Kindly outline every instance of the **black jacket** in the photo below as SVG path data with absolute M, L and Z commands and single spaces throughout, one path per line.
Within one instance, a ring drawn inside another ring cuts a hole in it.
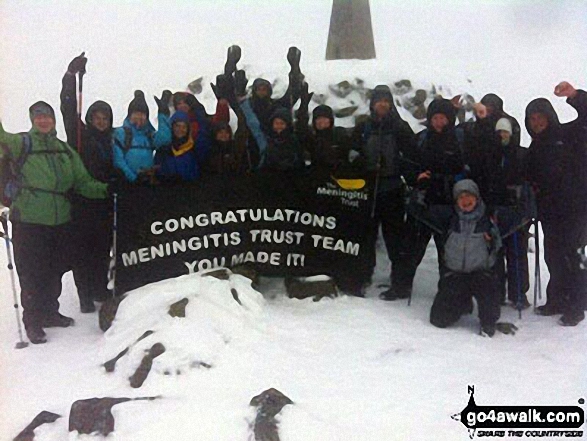
M 567 229 L 569 235 L 578 234 L 580 230 L 584 229 L 587 222 L 587 92 L 579 90 L 576 97 L 566 101 L 578 111 L 578 119 L 561 125 L 551 103 L 542 97 L 534 100 L 526 107 L 526 127 L 532 139 L 528 155 L 527 177 L 538 189 L 537 197 L 539 218 L 543 221 L 557 223 Z M 548 127 L 539 134 L 532 132 L 529 123 L 529 117 L 534 113 L 542 113 L 548 118 Z

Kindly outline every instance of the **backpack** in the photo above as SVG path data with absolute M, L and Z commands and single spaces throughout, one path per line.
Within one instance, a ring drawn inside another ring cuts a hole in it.
M 32 151 L 32 141 L 29 133 L 21 133 L 22 141 L 22 148 L 18 158 L 13 158 L 6 145 L 2 146 L 5 154 L 0 161 L 0 192 L 2 204 L 7 207 L 11 206 L 18 196 L 23 186 L 23 180 L 22 169 L 29 155 Z
M 115 137 L 114 139 L 117 145 L 122 149 L 125 154 L 131 149 L 133 140 L 133 133 L 130 127 L 123 126 L 122 128 L 124 131 L 124 142 L 122 146 L 119 140 Z M 152 149 L 152 145 L 154 141 L 154 137 L 152 132 L 148 132 L 147 137 L 148 135 L 149 142 L 151 146 L 150 148 Z

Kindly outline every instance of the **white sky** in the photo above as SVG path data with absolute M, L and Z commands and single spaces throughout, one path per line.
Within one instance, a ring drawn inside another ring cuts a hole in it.
M 116 124 L 121 122 L 134 89 L 143 88 L 147 95 L 159 94 L 164 87 L 182 91 L 190 81 L 204 74 L 207 83 L 212 75 L 222 71 L 227 46 L 238 43 L 243 49 L 242 65 L 262 72 L 265 67 L 285 76 L 287 72 L 286 53 L 289 46 L 296 45 L 302 50 L 302 67 L 322 71 L 328 79 L 329 64 L 323 64 L 331 5 L 329 0 L 282 1 L 278 0 L 223 0 L 145 1 L 0 0 L 0 116 L 8 130 L 19 131 L 29 128 L 27 109 L 35 100 L 44 99 L 58 110 L 61 78 L 71 58 L 85 50 L 89 60 L 84 85 L 84 108 L 98 98 L 113 104 Z M 553 86 L 561 79 L 587 88 L 587 1 L 424 1 L 370 0 L 377 51 L 377 74 L 370 71 L 368 63 L 359 71 L 348 75 L 379 81 L 406 77 L 439 84 L 469 84 L 477 98 L 488 92 L 496 92 L 504 98 L 506 109 L 522 120 L 525 103 L 538 96 L 551 98 L 564 119 L 573 118 L 566 105 L 552 95 Z M 389 78 L 377 78 L 381 70 L 390 71 Z M 311 77 L 315 82 L 325 78 Z

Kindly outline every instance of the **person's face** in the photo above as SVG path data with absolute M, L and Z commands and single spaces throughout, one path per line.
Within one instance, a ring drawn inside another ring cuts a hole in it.
M 98 131 L 103 132 L 109 129 L 110 127 L 110 123 L 109 119 L 105 113 L 97 111 L 92 114 L 91 122 L 92 126 L 96 128 Z
M 434 131 L 438 133 L 440 133 L 448 126 L 449 122 L 449 121 L 446 115 L 442 113 L 437 113 L 431 117 L 431 125 Z
M 495 114 L 496 112 L 496 110 L 494 106 L 492 105 L 485 105 L 487 114 L 487 116 L 491 116 Z
M 219 130 L 216 134 L 216 140 L 220 142 L 227 142 L 231 140 L 231 137 L 229 131 L 225 129 L 221 129 L 223 130 Z
M 176 138 L 180 139 L 186 137 L 188 133 L 188 125 L 186 122 L 182 121 L 178 121 L 173 124 L 173 133 Z
M 529 118 L 529 124 L 531 129 L 535 134 L 539 134 L 548 128 L 548 120 L 546 115 L 542 113 L 532 113 Z
M 131 124 L 132 124 L 139 128 L 145 125 L 147 121 L 147 116 L 144 112 L 133 111 L 130 116 L 130 120 Z
M 55 127 L 55 120 L 51 116 L 47 115 L 37 115 L 33 120 L 33 124 L 37 130 L 41 133 L 46 134 L 52 131 Z
M 507 131 L 503 130 L 499 130 L 498 133 L 500 137 L 502 146 L 506 146 L 509 145 L 511 138 L 511 133 Z
M 185 113 L 188 113 L 190 109 L 189 105 L 184 101 L 179 101 L 176 105 L 175 107 L 176 111 L 181 111 Z
M 265 84 L 260 84 L 256 89 L 255 95 L 256 94 L 258 98 L 265 98 L 269 96 L 269 87 Z
M 477 197 L 470 193 L 466 192 L 462 192 L 459 196 L 457 200 L 457 204 L 460 210 L 465 213 L 468 213 L 474 210 L 477 204 Z
M 391 107 L 391 102 L 387 99 L 381 99 L 377 101 L 376 101 L 373 107 L 376 115 L 379 117 L 383 117 L 384 116 L 390 111 Z
M 329 129 L 331 126 L 331 121 L 328 117 L 320 116 L 315 121 L 315 126 L 318 131 Z
M 275 118 L 273 121 L 272 126 L 273 130 L 278 134 L 279 134 L 284 131 L 287 127 L 287 126 L 286 122 L 279 118 Z

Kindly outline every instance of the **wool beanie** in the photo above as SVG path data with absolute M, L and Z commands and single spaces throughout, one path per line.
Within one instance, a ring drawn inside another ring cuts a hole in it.
M 507 132 L 512 133 L 512 126 L 510 121 L 506 118 L 502 118 L 498 120 L 498 121 L 495 128 L 495 131 L 499 131 L 502 130 Z
M 134 99 L 130 103 L 128 109 L 128 117 L 134 112 L 138 112 L 145 113 L 148 120 L 149 116 L 149 110 L 148 106 L 146 102 L 144 93 L 140 90 L 136 90 L 134 93 Z
M 51 117 L 55 122 L 55 113 L 52 107 L 47 103 L 43 101 L 39 101 L 31 105 L 29 109 L 29 116 L 32 123 L 34 118 L 41 115 L 45 115 Z
M 479 189 L 477 185 L 473 180 L 469 179 L 463 179 L 456 183 L 453 188 L 453 199 L 456 201 L 461 194 L 466 192 L 473 195 L 479 199 L 480 195 Z

